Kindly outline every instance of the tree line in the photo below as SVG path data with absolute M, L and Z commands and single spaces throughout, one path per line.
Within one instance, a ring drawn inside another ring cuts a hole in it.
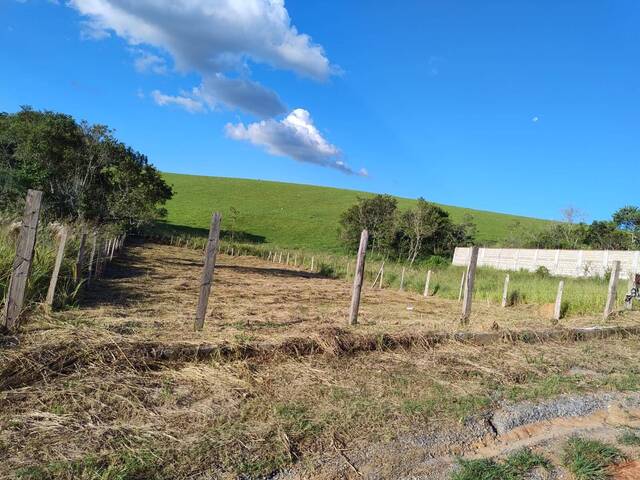
M 38 111 L 25 106 L 18 113 L 0 113 L 0 216 L 9 219 L 16 217 L 22 210 L 24 197 L 28 188 L 44 191 L 43 216 L 49 220 L 58 220 L 117 224 L 127 229 L 141 227 L 167 215 L 164 205 L 173 195 L 172 189 L 162 178 L 160 173 L 148 160 L 146 156 L 116 139 L 113 130 L 104 125 L 78 122 L 70 115 L 48 111 Z
M 385 194 L 366 198 L 359 198 L 357 203 L 341 214 L 338 235 L 347 249 L 357 250 L 361 231 L 366 228 L 369 232 L 369 247 L 371 251 L 413 264 L 417 260 L 434 256 L 447 257 L 452 256 L 456 246 L 464 246 L 472 243 L 475 235 L 475 227 L 471 216 L 467 216 L 463 222 L 459 224 L 453 222 L 446 211 L 437 205 L 422 198 L 418 199 L 415 207 L 402 211 L 398 210 L 397 201 L 394 197 Z
M 633 250 L 640 249 L 640 207 L 630 205 L 618 209 L 609 220 L 596 220 L 589 224 L 582 222 L 576 222 L 573 213 L 568 210 L 562 211 L 565 217 L 563 222 L 556 222 L 543 229 L 538 231 L 525 228 L 517 222 L 512 225 L 510 236 L 507 241 L 508 246 L 523 248 L 568 249 L 619 250 Z

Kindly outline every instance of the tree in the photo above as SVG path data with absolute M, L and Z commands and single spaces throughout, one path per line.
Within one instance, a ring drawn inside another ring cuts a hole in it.
M 633 246 L 637 246 L 638 236 L 640 232 L 640 208 L 636 206 L 632 206 L 628 205 L 617 210 L 613 215 L 612 219 L 619 229 L 629 232 L 631 236 L 631 242 Z
M 369 198 L 359 198 L 357 203 L 342 214 L 340 220 L 339 235 L 346 246 L 351 249 L 356 249 L 359 244 L 361 231 L 366 228 L 369 232 L 370 246 L 372 251 L 385 251 L 390 247 L 394 238 L 395 216 L 397 208 L 397 200 L 389 195 L 377 195 Z
M 149 163 L 146 156 L 119 142 L 107 126 L 76 122 L 70 115 L 46 111 L 35 111 L 27 106 L 16 114 L 0 113 L 0 213 L 16 214 L 20 211 L 22 200 L 28 188 L 43 190 L 46 197 L 43 207 L 45 216 L 53 219 L 119 223 L 127 227 L 137 227 L 167 215 L 162 205 L 172 196 L 172 190 L 162 178 L 159 171 Z
M 401 234 L 403 246 L 407 256 L 407 261 L 412 265 L 420 254 L 428 251 L 432 254 L 436 247 L 439 232 L 441 234 L 450 230 L 451 224 L 448 213 L 438 206 L 419 197 L 416 207 L 405 211 L 400 214 L 398 228 Z

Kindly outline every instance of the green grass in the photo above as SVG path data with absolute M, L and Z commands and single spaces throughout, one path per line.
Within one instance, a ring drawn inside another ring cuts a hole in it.
M 627 430 L 618 437 L 618 442 L 623 445 L 630 446 L 640 446 L 640 430 Z
M 499 462 L 492 459 L 459 460 L 459 469 L 451 476 L 452 480 L 524 480 L 530 472 L 537 468 L 549 469 L 551 464 L 542 455 L 535 453 L 528 449 L 521 449 L 508 456 L 503 462 Z
M 605 480 L 610 478 L 608 470 L 612 466 L 624 460 L 625 458 L 624 454 L 617 448 L 599 441 L 574 437 L 569 440 L 566 445 L 564 450 L 563 463 L 571 473 L 575 476 L 576 480 Z
M 358 198 L 373 195 L 364 192 L 306 185 L 228 178 L 196 176 L 168 173 L 163 173 L 165 180 L 174 187 L 175 196 L 168 204 L 168 226 L 186 231 L 194 228 L 193 233 L 200 233 L 199 229 L 208 229 L 212 211 L 220 211 L 223 215 L 223 229 L 241 231 L 251 235 L 256 240 L 287 248 L 304 248 L 317 251 L 334 252 L 342 251 L 337 236 L 337 231 L 340 214 L 356 202 Z M 512 224 L 517 220 L 526 229 L 539 229 L 549 221 L 443 205 L 454 221 L 461 222 L 466 215 L 471 215 L 477 227 L 477 241 L 482 244 L 489 245 L 503 240 L 508 237 Z M 398 198 L 399 209 L 405 209 L 414 205 L 414 200 Z M 237 224 L 232 225 L 230 212 L 232 207 L 239 212 Z

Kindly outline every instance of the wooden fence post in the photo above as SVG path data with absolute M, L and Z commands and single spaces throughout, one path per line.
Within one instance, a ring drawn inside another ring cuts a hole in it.
M 475 274 L 477 265 L 479 248 L 476 246 L 471 247 L 471 254 L 465 283 L 462 316 L 462 324 L 468 324 L 471 312 L 473 292 L 474 292 L 474 286 Z
M 400 284 L 400 286 L 399 290 L 402 291 L 404 290 L 405 271 L 406 270 L 404 266 L 402 269 Z
M 313 273 L 314 269 L 315 263 L 314 264 L 315 260 L 315 258 L 316 257 L 312 256 L 311 261 L 311 267 L 310 269 Z
M 463 271 L 461 279 L 459 292 L 458 301 L 461 301 L 463 297 L 464 288 L 465 286 L 468 273 L 468 268 Z
M 7 289 L 6 301 L 4 311 L 4 325 L 9 330 L 13 330 L 19 326 L 20 315 L 24 304 L 25 291 L 33 257 L 37 233 L 42 195 L 42 191 L 28 190 L 22 223 L 17 241 L 16 254 L 12 267 L 12 272 Z
M 217 252 L 219 243 L 221 217 L 220 213 L 213 213 L 208 240 L 204 266 L 200 286 L 200 290 L 195 323 L 195 328 L 197 332 L 203 329 L 214 272 Z
M 429 288 L 432 274 L 432 270 L 428 270 L 426 278 L 424 291 L 423 295 L 424 297 L 428 297 L 429 295 Z
M 96 257 L 96 250 L 98 246 L 97 233 L 98 232 L 94 232 L 92 236 L 92 246 L 88 268 L 88 282 L 90 282 L 92 275 L 96 270 L 94 262 Z
M 507 306 L 508 298 L 508 291 L 509 289 L 510 277 L 508 273 L 505 277 L 505 278 L 502 297 L 502 301 L 501 305 L 503 309 Z
M 55 261 L 54 268 L 50 281 L 48 290 L 46 298 L 46 304 L 52 307 L 54 300 L 55 296 L 55 292 L 58 280 L 60 270 L 64 257 L 65 250 L 68 233 L 68 228 L 64 226 L 61 232 L 58 249 Z
M 631 294 L 632 290 L 636 288 L 635 281 L 635 271 L 630 271 L 629 276 L 627 288 L 627 294 Z M 625 309 L 628 310 L 632 310 L 633 308 L 633 297 L 628 301 L 630 302 L 625 302 Z
M 382 289 L 383 287 L 384 268 L 384 263 L 383 261 L 381 268 L 380 274 L 380 278 L 379 289 Z
M 558 289 L 554 307 L 553 320 L 560 320 L 562 315 L 562 301 L 564 286 L 564 280 L 561 280 L 558 285 Z
M 615 261 L 611 273 L 608 291 L 607 301 L 605 306 L 604 315 L 603 315 L 605 320 L 609 318 L 613 312 L 614 312 L 617 298 L 617 286 L 619 278 L 621 262 L 619 261 Z
M 368 241 L 368 230 L 362 230 L 358 253 L 354 278 L 352 298 L 350 310 L 349 321 L 349 325 L 356 325 L 358 316 L 360 301 L 362 286 L 364 278 L 364 273 L 366 252 Z
M 87 232 L 83 230 L 80 236 L 80 240 L 78 253 L 76 261 L 74 276 L 74 281 L 77 285 L 82 279 L 84 267 L 85 248 L 87 236 Z

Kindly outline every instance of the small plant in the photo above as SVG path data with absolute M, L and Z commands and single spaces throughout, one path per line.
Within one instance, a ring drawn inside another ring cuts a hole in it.
M 613 465 L 625 460 L 625 456 L 620 450 L 615 447 L 596 440 L 589 440 L 577 437 L 570 438 L 564 448 L 563 462 L 569 471 L 574 475 L 577 480 L 605 480 L 609 478 L 608 469 Z
M 529 449 L 525 448 L 517 451 L 511 454 L 502 462 L 498 462 L 492 459 L 459 460 L 459 470 L 453 473 L 451 480 L 524 480 L 535 468 L 543 468 L 547 470 L 551 468 L 550 462 L 541 455 L 533 452 Z
M 550 272 L 547 267 L 541 266 L 537 268 L 535 272 L 536 276 L 543 278 L 547 278 L 551 276 Z
M 323 277 L 332 278 L 336 277 L 336 273 L 334 267 L 330 265 L 325 263 L 321 263 L 318 267 L 318 272 L 317 270 L 318 275 Z
M 636 430 L 627 430 L 619 436 L 617 440 L 621 444 L 629 446 L 640 446 L 640 431 Z

